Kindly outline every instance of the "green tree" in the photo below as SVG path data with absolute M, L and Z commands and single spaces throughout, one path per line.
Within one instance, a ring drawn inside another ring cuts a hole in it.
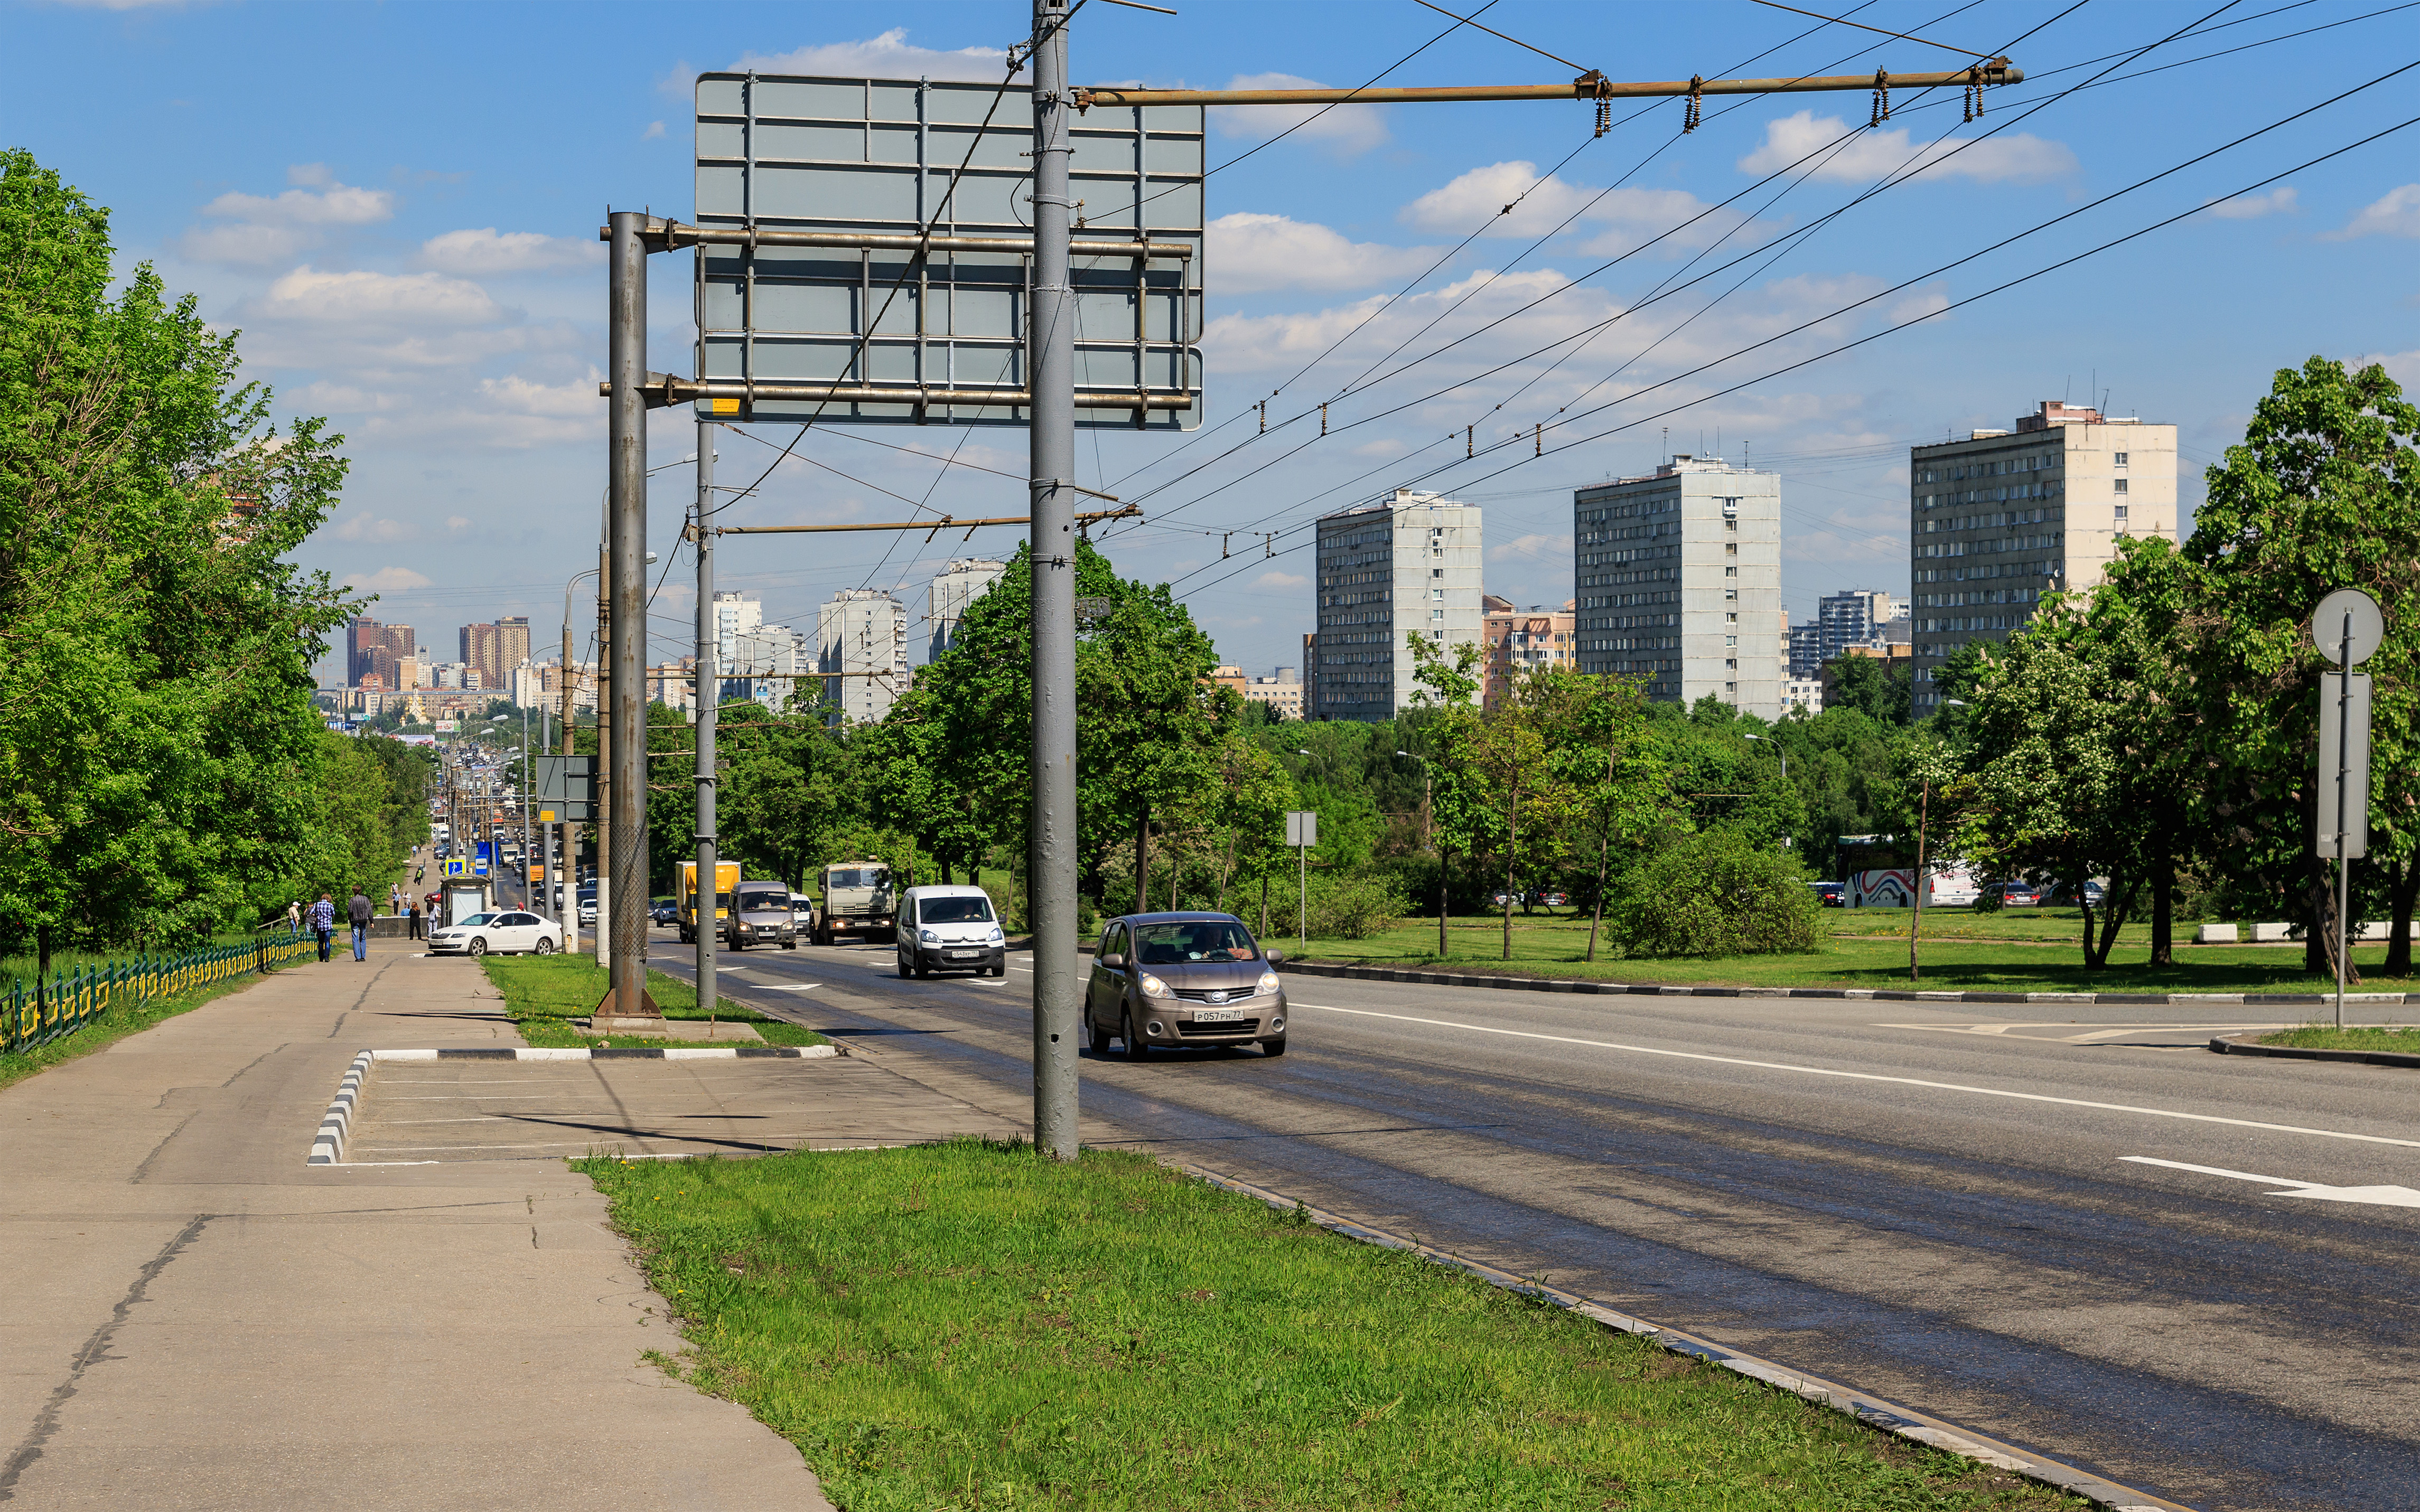
M 1647 716 L 1642 692 L 1635 683 L 1552 669 L 1536 675 L 1530 692 L 1544 744 L 1547 766 L 1572 795 L 1574 810 L 1595 843 L 1590 930 L 1585 959 L 1595 961 L 1613 847 L 1618 843 L 1628 853 L 1683 822 L 1672 792 L 1670 762 Z
M 1809 952 L 1819 949 L 1816 915 L 1820 905 L 1792 857 L 1758 845 L 1739 831 L 1718 831 L 1676 840 L 1628 873 L 1612 906 L 1608 933 L 1626 952 L 1634 955 L 1722 957 L 1748 954 Z
M 1910 721 L 1911 702 L 1910 668 L 1905 661 L 1889 662 L 1871 656 L 1844 654 L 1828 664 L 1833 681 L 1824 697 L 1826 711 L 1836 707 L 1853 709 L 1885 725 L 1904 726 Z

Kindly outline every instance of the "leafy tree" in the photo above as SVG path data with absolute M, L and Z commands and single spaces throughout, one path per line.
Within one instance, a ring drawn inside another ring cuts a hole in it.
M 1906 661 L 1887 662 L 1876 657 L 1846 654 L 1830 662 L 1831 684 L 1824 696 L 1826 711 L 1836 707 L 1853 709 L 1882 724 L 1902 726 L 1909 724 L 1911 709 L 1911 671 Z
M 1441 878 L 1449 873 L 1453 854 L 1477 855 L 1492 841 L 1497 810 L 1484 765 L 1474 758 L 1481 715 L 1477 701 L 1484 647 L 1474 641 L 1458 642 L 1450 650 L 1412 633 L 1407 641 L 1414 658 L 1415 703 L 1432 716 L 1424 729 L 1433 771 L 1432 823 L 1438 851 Z M 1446 908 L 1439 908 L 1438 956 L 1450 957 Z
M 1545 743 L 1547 766 L 1572 795 L 1574 810 L 1596 841 L 1591 921 L 1586 960 L 1594 961 L 1603 917 L 1609 861 L 1617 841 L 1628 851 L 1685 822 L 1673 795 L 1669 756 L 1655 735 L 1638 685 L 1619 679 L 1588 677 L 1561 669 L 1550 669 L 1535 676 L 1528 690 Z

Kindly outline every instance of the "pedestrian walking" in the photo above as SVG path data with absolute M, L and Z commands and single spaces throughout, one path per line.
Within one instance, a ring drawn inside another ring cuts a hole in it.
M 398 914 L 402 912 L 401 902 L 402 896 L 399 883 L 390 885 L 390 914 Z
M 289 927 L 289 943 L 299 942 L 301 931 L 302 907 L 299 901 L 290 901 L 286 915 Z
M 418 941 L 424 938 L 422 927 L 422 903 L 415 897 L 409 904 L 409 939 Z
M 308 912 L 309 923 L 316 936 L 318 949 L 318 960 L 324 963 L 331 959 L 331 948 L 334 918 L 334 908 L 328 894 L 322 893 Z
M 365 893 L 357 885 L 357 889 L 349 902 L 348 914 L 351 928 L 354 960 L 365 963 L 368 929 L 374 907 Z

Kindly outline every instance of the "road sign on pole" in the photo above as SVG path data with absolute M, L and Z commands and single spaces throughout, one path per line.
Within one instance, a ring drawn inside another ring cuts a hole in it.
M 1307 850 L 1318 844 L 1316 810 L 1291 810 L 1286 812 L 1286 843 L 1298 850 L 1298 885 L 1297 906 L 1298 947 L 1307 941 Z
M 2335 901 L 2336 1026 L 2342 1028 L 2348 968 L 2349 860 L 2366 855 L 2369 775 L 2370 676 L 2351 671 L 2376 651 L 2383 640 L 2383 617 L 2374 599 L 2360 590 L 2348 588 L 2330 593 L 2315 611 L 2310 630 L 2317 648 L 2343 671 L 2321 674 L 2319 764 L 2319 825 L 2317 837 L 2320 856 L 2334 855 L 2338 872 Z

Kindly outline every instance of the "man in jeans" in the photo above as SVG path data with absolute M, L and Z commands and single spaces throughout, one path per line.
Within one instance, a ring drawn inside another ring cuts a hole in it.
M 373 914 L 373 905 L 358 885 L 356 890 L 349 902 L 348 913 L 351 927 L 352 944 L 354 958 L 357 962 L 365 962 L 368 927 Z
M 318 961 L 325 962 L 330 959 L 334 912 L 334 906 L 328 894 L 323 892 L 308 911 L 309 924 L 315 934 L 318 949 Z

